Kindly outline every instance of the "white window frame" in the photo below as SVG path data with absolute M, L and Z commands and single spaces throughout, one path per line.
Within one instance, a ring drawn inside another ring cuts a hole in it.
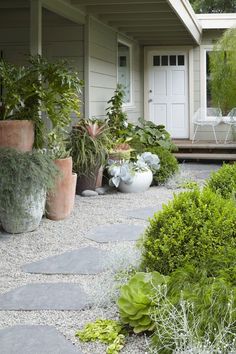
M 200 103 L 201 107 L 206 108 L 207 106 L 207 81 L 206 62 L 206 54 L 208 51 L 212 51 L 214 47 L 214 45 L 202 45 L 200 51 L 200 84 L 201 92 Z
M 130 74 L 130 101 L 128 102 L 123 103 L 122 107 L 123 106 L 126 109 L 130 109 L 134 107 L 133 96 L 133 47 L 132 43 L 119 37 L 117 39 L 117 85 L 119 82 L 118 83 L 119 71 L 119 64 L 118 59 L 119 61 L 118 54 L 118 43 L 120 43 L 128 47 L 129 49 L 130 56 L 129 60 Z

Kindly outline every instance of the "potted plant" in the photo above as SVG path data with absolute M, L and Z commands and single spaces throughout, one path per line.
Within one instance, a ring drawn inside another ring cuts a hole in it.
M 146 191 L 150 186 L 152 182 L 153 176 L 152 172 L 158 170 L 160 167 L 159 160 L 158 156 L 149 152 L 145 152 L 138 156 L 136 161 L 125 160 L 121 161 L 109 161 L 108 172 L 111 177 L 109 183 L 112 186 L 114 186 L 119 189 L 119 191 L 127 193 L 136 193 Z
M 3 86 L 3 93 L 0 99 L 0 146 L 5 146 L 17 148 L 23 151 L 28 151 L 32 149 L 33 142 L 36 148 L 42 148 L 45 142 L 44 140 L 46 127 L 44 122 L 47 118 L 50 122 L 52 127 L 66 127 L 71 121 L 71 113 L 79 114 L 79 98 L 82 82 L 79 78 L 78 73 L 74 70 L 64 61 L 60 61 L 52 63 L 39 56 L 30 58 L 28 67 L 23 66 L 18 67 L 0 60 L 0 79 Z M 25 135 L 29 130 L 29 136 Z M 24 125 L 21 129 L 22 124 Z
M 54 187 L 55 181 L 58 174 L 58 169 L 49 156 L 39 151 L 23 152 L 10 148 L 0 148 L 0 208 L 0 221 L 4 230 L 10 233 L 19 233 L 32 231 L 37 228 L 41 220 L 44 210 L 45 204 L 46 192 Z
M 53 192 L 48 192 L 46 200 L 46 215 L 48 219 L 55 220 L 61 220 L 69 216 L 73 210 L 75 198 L 75 193 L 77 177 L 76 173 L 72 173 L 72 159 L 70 155 L 70 150 L 67 149 L 67 142 L 65 139 L 65 135 L 63 131 L 59 129 L 55 129 L 49 133 L 48 138 L 48 143 L 46 151 L 53 160 L 60 172 L 60 174 L 57 178 Z
M 108 128 L 106 122 L 94 118 L 92 119 L 80 119 L 78 125 L 74 126 L 70 134 L 69 145 L 73 162 L 73 169 L 77 174 L 77 180 L 76 193 L 79 194 L 84 190 L 88 189 L 93 190 L 96 188 L 96 184 L 98 177 L 98 172 L 105 163 L 107 159 L 108 152 L 111 142 Z

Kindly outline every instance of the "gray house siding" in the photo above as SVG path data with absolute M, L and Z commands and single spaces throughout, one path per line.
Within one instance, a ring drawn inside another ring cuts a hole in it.
M 116 31 L 110 27 L 103 24 L 94 18 L 90 17 L 88 25 L 88 62 L 88 79 L 86 83 L 88 86 L 89 106 L 88 111 L 90 116 L 94 116 L 102 118 L 105 116 L 107 105 L 107 101 L 113 96 L 117 83 L 117 48 L 118 38 L 123 39 Z M 138 116 L 143 115 L 143 82 L 142 78 L 143 74 L 141 69 L 142 65 L 142 52 L 139 45 L 136 42 L 129 40 L 132 46 L 132 78 L 133 102 L 133 106 L 125 108 L 127 112 L 130 121 L 137 121 Z

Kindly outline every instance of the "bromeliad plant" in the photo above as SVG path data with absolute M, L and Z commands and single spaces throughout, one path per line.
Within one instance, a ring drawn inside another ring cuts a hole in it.
M 111 144 L 110 135 L 109 129 L 106 122 L 96 119 L 80 119 L 78 125 L 74 126 L 70 134 L 68 147 L 69 147 L 73 161 L 73 170 L 80 175 L 88 176 L 105 163 L 108 155 L 108 151 Z
M 160 167 L 160 161 L 157 155 L 153 154 L 149 152 L 145 152 L 138 156 L 136 161 L 130 161 L 125 160 L 115 161 L 111 160 L 109 161 L 108 172 L 112 177 L 110 178 L 109 183 L 112 186 L 118 187 L 121 181 L 127 184 L 132 184 L 134 177 L 137 172 L 142 172 L 151 170 L 152 171 L 157 171 Z

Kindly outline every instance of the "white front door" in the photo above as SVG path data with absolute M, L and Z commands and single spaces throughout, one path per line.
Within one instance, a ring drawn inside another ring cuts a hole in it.
M 149 115 L 148 119 L 156 123 L 165 125 L 166 129 L 171 135 L 172 138 L 189 138 L 188 105 L 188 57 L 187 52 L 178 51 L 172 52 L 167 52 L 153 51 L 148 53 L 148 79 L 147 88 L 148 92 L 147 96 L 148 102 L 148 111 Z

